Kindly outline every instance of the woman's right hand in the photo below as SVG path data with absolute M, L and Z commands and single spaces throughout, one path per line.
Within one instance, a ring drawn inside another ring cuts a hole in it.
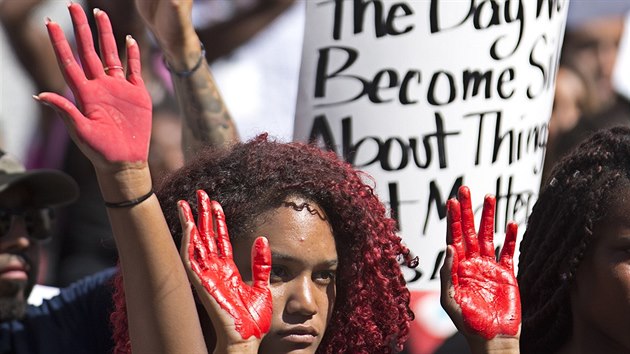
M 271 253 L 267 239 L 263 237 L 257 238 L 252 247 L 252 265 L 253 283 L 250 287 L 243 281 L 233 260 L 232 249 L 222 208 L 218 202 L 210 200 L 205 191 L 199 190 L 197 194 L 198 202 L 198 221 L 196 225 L 189 204 L 185 201 L 179 201 L 178 206 L 183 235 L 180 253 L 191 282 L 194 286 L 197 294 L 213 323 L 217 337 L 217 350 L 238 353 L 256 353 L 261 339 L 270 328 L 272 309 L 272 297 L 268 286 L 271 267 Z

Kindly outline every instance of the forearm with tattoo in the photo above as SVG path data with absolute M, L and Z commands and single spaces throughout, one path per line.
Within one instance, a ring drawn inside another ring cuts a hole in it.
M 204 61 L 199 69 L 187 77 L 182 77 L 172 74 L 176 95 L 183 114 L 182 143 L 184 150 L 184 156 L 187 161 L 194 156 L 196 151 L 206 146 L 222 146 L 239 140 L 238 134 L 234 123 L 220 94 L 206 62 Z

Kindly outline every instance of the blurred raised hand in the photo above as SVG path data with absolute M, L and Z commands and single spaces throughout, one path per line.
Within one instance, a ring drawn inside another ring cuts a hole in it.
M 193 0 L 135 0 L 136 7 L 145 24 L 153 33 L 163 53 L 165 61 L 169 69 L 180 108 L 183 116 L 182 137 L 182 151 L 187 162 L 196 156 L 198 151 L 209 146 L 224 146 L 239 140 L 237 130 L 208 67 L 199 38 L 192 23 L 192 8 Z
M 139 13 L 146 25 L 154 35 L 162 50 L 168 63 L 176 70 L 184 70 L 188 68 L 192 68 L 199 58 L 201 51 L 198 37 L 192 23 L 192 10 L 193 0 L 135 0 L 136 7 Z M 189 59 L 183 63 L 181 59 Z

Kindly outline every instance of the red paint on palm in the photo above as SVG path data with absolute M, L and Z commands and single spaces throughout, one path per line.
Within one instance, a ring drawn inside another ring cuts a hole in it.
M 475 233 L 473 215 L 468 187 L 461 187 L 458 196 L 459 201 L 454 199 L 448 200 L 449 226 L 449 244 L 455 248 L 451 277 L 455 292 L 455 300 L 461 308 L 465 325 L 473 332 L 487 339 L 491 339 L 498 335 L 517 335 L 521 320 L 520 297 L 514 273 L 512 260 L 516 241 L 517 225 L 513 223 L 508 224 L 505 243 L 500 255 L 499 262 L 495 260 L 493 240 L 493 232 L 495 199 L 492 195 L 485 198 L 479 235 Z
M 272 298 L 268 286 L 271 263 L 271 254 L 267 238 L 261 237 L 256 239 L 252 248 L 252 266 L 253 282 L 251 286 L 247 285 L 242 279 L 232 257 L 232 251 L 224 216 L 221 206 L 215 201 L 211 202 L 205 192 L 198 191 L 199 228 L 192 228 L 188 252 L 191 268 L 199 278 L 204 287 L 220 306 L 224 310 L 234 319 L 235 328 L 244 340 L 252 336 L 260 339 L 269 329 L 271 324 L 272 304 Z M 187 213 L 188 222 L 192 222 L 192 215 Z M 216 234 L 213 230 L 212 216 L 216 226 Z
M 127 73 L 126 78 L 117 53 L 109 19 L 104 11 L 99 11 L 95 14 L 104 55 L 103 63 L 95 51 L 86 15 L 80 5 L 72 3 L 69 8 L 78 44 L 81 66 L 76 60 L 60 26 L 54 22 L 47 22 L 46 26 L 62 72 L 77 102 L 77 106 L 62 96 L 52 93 L 39 94 L 38 99 L 52 106 L 63 115 L 70 128 L 70 132 L 78 138 L 78 144 L 90 159 L 94 162 L 94 157 L 110 162 L 135 162 L 147 160 L 152 114 L 152 103 L 141 76 L 140 54 L 137 43 L 129 37 L 127 41 Z

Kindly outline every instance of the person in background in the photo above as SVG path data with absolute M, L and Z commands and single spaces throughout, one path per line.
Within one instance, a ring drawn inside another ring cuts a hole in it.
M 554 106 L 549 128 L 549 136 L 543 174 L 543 183 L 556 163 L 584 139 L 597 130 L 623 124 L 630 124 L 627 117 L 630 112 L 628 100 L 614 83 L 615 73 L 619 67 L 629 63 L 617 61 L 620 54 L 620 43 L 624 35 L 626 13 L 630 10 L 630 1 L 602 1 L 587 0 L 573 2 L 569 7 L 567 26 L 560 61 L 560 66 L 556 80 L 556 92 Z M 576 113 L 580 118 L 575 118 Z
M 588 99 L 593 97 L 589 92 L 589 86 L 586 82 L 584 77 L 578 71 L 567 64 L 560 64 L 557 74 L 553 107 L 548 126 L 548 133 L 542 179 L 544 182 L 551 171 L 552 165 L 560 158 L 559 154 L 564 153 L 559 151 L 560 140 L 577 126 L 581 117 L 588 114 L 593 111 L 593 106 Z
M 630 127 L 617 127 L 596 132 L 557 164 L 543 188 L 530 217 L 520 249 L 518 282 L 521 290 L 523 321 L 520 350 L 524 353 L 630 353 L 630 343 L 626 335 L 630 310 L 630 280 L 627 275 L 629 266 L 627 234 L 630 187 Z
M 612 106 L 616 99 L 616 93 L 613 86 L 612 79 L 624 26 L 625 16 L 630 9 L 630 4 L 624 1 L 608 1 L 604 2 L 591 0 L 573 2 L 569 7 L 565 37 L 562 52 L 562 59 L 580 73 L 589 87 L 588 91 L 593 108 L 592 112 L 602 111 Z
M 76 352 L 109 353 L 113 346 L 108 318 L 112 308 L 113 289 L 111 281 L 114 270 L 108 270 L 85 279 L 67 288 L 61 289 L 59 296 L 46 300 L 39 306 L 27 305 L 27 299 L 40 298 L 39 288 L 36 284 L 41 258 L 40 248 L 43 241 L 50 240 L 54 218 L 54 208 L 68 204 L 76 200 L 79 195 L 79 189 L 75 181 L 68 175 L 59 171 L 42 169 L 28 170 L 10 155 L 0 151 L 0 353 L 72 353 Z

